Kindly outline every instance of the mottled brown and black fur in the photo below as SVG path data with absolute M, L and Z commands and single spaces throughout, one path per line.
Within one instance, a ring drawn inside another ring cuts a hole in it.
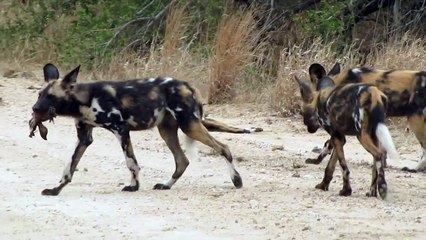
M 190 163 L 180 146 L 177 132 L 180 128 L 189 139 L 199 141 L 217 151 L 226 159 L 234 186 L 238 188 L 242 187 L 242 179 L 233 164 L 233 158 L 228 147 L 211 136 L 203 123 L 203 109 L 198 92 L 186 82 L 167 77 L 161 77 L 120 81 L 101 81 L 89 83 L 76 83 L 79 67 L 78 67 L 66 75 L 62 80 L 58 80 L 59 72 L 53 64 L 47 64 L 44 68 L 46 86 L 40 91 L 38 99 L 33 108 L 34 118 L 43 121 L 50 119 L 54 116 L 65 116 L 74 118 L 78 138 L 78 142 L 70 162 L 66 167 L 59 185 L 51 189 L 42 190 L 42 195 L 58 195 L 64 187 L 72 180 L 73 174 L 85 150 L 93 142 L 92 133 L 93 127 L 101 127 L 113 133 L 119 140 L 125 157 L 127 166 L 131 173 L 131 183 L 121 190 L 126 191 L 137 191 L 139 187 L 139 168 L 131 143 L 129 132 L 157 127 L 161 136 L 164 140 L 174 156 L 176 168 L 169 182 L 156 184 L 153 189 L 169 189 L 180 177 Z M 207 126 L 216 131 L 230 131 L 239 132 L 237 128 L 223 127 L 219 122 L 212 120 L 207 120 Z
M 388 130 L 385 124 L 386 96 L 374 86 L 370 84 L 348 84 L 335 86 L 333 82 L 330 78 L 322 78 L 318 84 L 318 89 L 314 89 L 313 84 L 297 79 L 303 100 L 302 109 L 303 121 L 310 133 L 316 132 L 320 126 L 328 132 L 331 137 L 329 144 L 333 147 L 331 157 L 326 167 L 324 177 L 321 183 L 316 186 L 317 189 L 327 190 L 332 179 L 337 160 L 338 159 L 343 172 L 343 187 L 339 194 L 343 196 L 349 196 L 352 192 L 349 179 L 349 170 L 345 158 L 343 148 L 346 141 L 345 136 L 356 136 L 361 144 L 374 158 L 372 177 L 372 181 L 370 189 L 369 196 L 377 196 L 377 189 L 382 198 L 386 198 L 387 188 L 383 163 L 386 158 L 386 152 L 393 157 L 397 154 Z
M 404 168 L 403 170 L 415 172 L 421 170 L 425 170 L 426 166 L 426 75 L 426 71 L 381 70 L 365 67 L 349 69 L 341 72 L 340 66 L 337 62 L 327 75 L 323 66 L 319 64 L 312 64 L 309 69 L 309 73 L 311 81 L 315 86 L 318 86 L 318 82 L 325 77 L 330 78 L 338 85 L 353 83 L 364 83 L 374 85 L 386 95 L 388 99 L 387 111 L 387 116 L 396 117 L 407 116 L 409 126 L 422 146 L 423 154 L 418 164 L 415 169 Z M 328 153 L 331 147 L 326 144 L 321 154 L 315 159 L 308 159 L 307 163 L 319 164 Z

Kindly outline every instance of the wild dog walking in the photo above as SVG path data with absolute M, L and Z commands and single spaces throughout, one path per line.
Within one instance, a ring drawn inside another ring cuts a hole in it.
M 334 86 L 333 81 L 329 78 L 322 78 L 318 84 L 318 90 L 314 89 L 312 85 L 296 78 L 301 93 L 303 104 L 302 109 L 303 121 L 310 133 L 315 133 L 321 125 L 328 132 L 331 137 L 328 143 L 333 147 L 332 154 L 325 170 L 324 178 L 320 184 L 316 185 L 317 189 L 327 190 L 332 179 L 337 160 L 338 160 L 343 172 L 343 188 L 338 194 L 344 196 L 349 196 L 352 192 L 349 179 L 349 170 L 345 158 L 343 148 L 346 141 L 345 136 L 356 136 L 363 147 L 373 156 L 374 160 L 372 174 L 372 182 L 368 196 L 377 196 L 377 189 L 381 198 L 385 198 L 387 193 L 387 186 L 383 164 L 387 154 L 391 158 L 397 158 L 397 154 L 388 129 L 385 124 L 386 96 L 374 86 L 369 84 L 351 84 Z
M 331 78 L 336 85 L 351 83 L 362 83 L 373 84 L 387 96 L 388 102 L 386 112 L 388 116 L 392 116 L 399 117 L 406 116 L 411 131 L 413 131 L 422 148 L 423 152 L 422 156 L 415 168 L 411 169 L 404 167 L 403 170 L 413 172 L 426 170 L 426 71 L 379 70 L 365 67 L 349 69 L 341 72 L 340 64 L 336 63 L 327 75 L 324 67 L 316 63 L 310 66 L 309 71 L 310 79 L 313 84 L 318 87 L 318 83 L 324 78 Z M 319 164 L 325 156 L 331 153 L 332 146 L 326 143 L 325 146 L 319 156 L 315 159 L 307 159 L 307 163 Z
M 32 131 L 41 126 L 43 121 L 50 120 L 57 116 L 65 116 L 74 118 L 77 132 L 78 141 L 70 162 L 65 168 L 63 175 L 58 186 L 41 191 L 43 195 L 58 195 L 65 186 L 71 182 L 74 172 L 85 150 L 93 142 L 92 133 L 93 127 L 102 127 L 113 133 L 118 139 L 123 150 L 127 166 L 131 174 L 131 183 L 121 190 L 126 191 L 137 191 L 139 187 L 139 173 L 140 169 L 133 151 L 129 131 L 145 130 L 156 126 L 174 157 L 176 168 L 170 180 L 165 183 L 157 183 L 153 189 L 170 189 L 187 168 L 189 161 L 180 146 L 177 132 L 180 128 L 192 141 L 197 140 L 219 152 L 225 159 L 230 171 L 231 179 L 236 188 L 241 188 L 243 184 L 240 175 L 234 167 L 232 155 L 228 147 L 212 137 L 202 123 L 203 111 L 198 92 L 186 82 L 166 77 L 120 81 L 102 81 L 90 83 L 76 83 L 79 67 L 68 73 L 62 80 L 58 80 L 60 71 L 53 65 L 48 63 L 44 68 L 44 74 L 47 84 L 39 93 L 39 97 L 33 108 L 33 117 L 29 124 Z M 218 122 L 213 121 L 210 126 L 216 126 Z

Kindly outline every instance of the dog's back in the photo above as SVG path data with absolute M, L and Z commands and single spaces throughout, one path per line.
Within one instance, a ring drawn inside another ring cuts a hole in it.
M 426 106 L 426 71 L 388 70 L 378 70 L 364 67 L 362 68 L 354 68 L 344 71 L 333 77 L 333 81 L 337 84 L 358 83 L 373 84 L 388 97 L 389 101 L 387 112 L 388 116 L 404 116 L 414 114 L 422 114 L 423 110 Z
M 166 77 L 156 77 L 158 78 L 128 80 L 126 81 L 102 81 L 93 83 L 77 84 L 73 92 L 74 96 L 84 103 L 80 107 L 82 118 L 91 120 L 98 125 L 112 124 L 126 122 L 131 130 L 142 130 L 156 126 L 162 119 L 167 110 L 176 119 L 181 127 L 186 127 L 193 118 L 201 119 L 203 114 L 201 101 L 198 92 L 186 82 Z
M 386 115 L 385 111 L 386 107 L 386 96 L 376 87 L 370 84 L 347 84 L 337 86 L 331 91 L 325 89 L 320 92 L 320 100 L 318 109 L 318 113 L 321 121 L 327 131 L 338 131 L 345 135 L 358 135 L 361 130 L 364 121 L 368 121 L 370 132 L 374 132 L 379 122 L 383 123 Z

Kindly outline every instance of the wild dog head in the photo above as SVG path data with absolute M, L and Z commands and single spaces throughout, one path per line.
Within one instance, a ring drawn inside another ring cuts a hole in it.
M 302 106 L 301 113 L 303 117 L 303 121 L 306 126 L 307 126 L 308 132 L 313 133 L 317 131 L 320 126 L 319 122 L 318 121 L 318 115 L 316 107 L 317 94 L 313 88 L 312 84 L 310 84 L 302 80 L 297 77 L 295 77 L 295 79 L 298 84 L 300 92 L 302 99 Z
M 319 121 L 318 108 L 317 109 L 319 99 L 319 95 L 318 91 L 329 87 L 333 87 L 334 83 L 332 79 L 326 76 L 320 79 L 317 86 L 318 90 L 314 90 L 313 84 L 307 82 L 296 77 L 296 81 L 298 84 L 302 99 L 302 114 L 304 123 L 307 127 L 308 132 L 315 133 L 321 125 Z
M 42 122 L 48 120 L 52 120 L 56 116 L 58 108 L 59 110 L 64 102 L 68 100 L 69 94 L 73 87 L 73 85 L 76 81 L 80 66 L 79 66 L 67 74 L 62 80 L 58 80 L 59 78 L 59 72 L 57 68 L 52 64 L 46 64 L 43 69 L 44 77 L 46 85 L 40 90 L 38 98 L 36 102 L 32 108 L 33 112 L 33 116 L 38 122 Z

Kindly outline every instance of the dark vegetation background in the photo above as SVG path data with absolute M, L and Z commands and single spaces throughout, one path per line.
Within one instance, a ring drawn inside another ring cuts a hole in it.
M 95 79 L 104 78 L 114 79 L 119 78 L 141 77 L 149 75 L 168 75 L 188 79 L 201 88 L 209 103 L 238 102 L 260 102 L 277 110 L 285 116 L 295 112 L 295 87 L 292 79 L 295 74 L 303 76 L 311 63 L 320 62 L 328 68 L 337 60 L 347 67 L 368 65 L 380 68 L 405 68 L 421 70 L 425 65 L 426 0 L 352 0 L 348 1 L 328 0 L 169 0 L 88 0 L 84 1 L 70 0 L 2 0 L 0 4 L 0 34 L 1 62 L 23 67 L 53 62 L 67 70 L 79 64 Z

